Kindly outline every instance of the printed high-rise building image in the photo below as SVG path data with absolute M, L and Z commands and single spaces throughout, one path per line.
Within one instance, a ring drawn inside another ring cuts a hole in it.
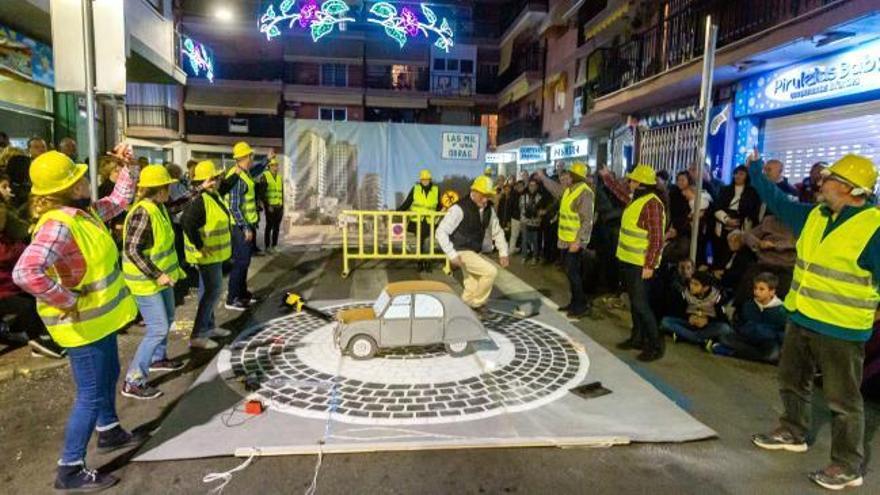
M 358 198 L 357 207 L 362 210 L 373 211 L 382 209 L 382 199 L 381 180 L 379 174 L 375 173 L 369 173 L 364 176 L 363 182 L 357 190 Z
M 342 141 L 327 144 L 327 166 L 325 174 L 326 195 L 338 199 L 341 205 L 354 205 L 358 188 L 357 179 L 357 147 L 350 143 Z
M 302 210 L 311 210 L 319 207 L 321 198 L 325 192 L 325 173 L 327 166 L 327 146 L 326 139 L 316 132 L 307 131 L 300 134 L 297 146 L 297 155 L 294 159 L 295 163 L 294 181 L 295 185 L 295 208 Z

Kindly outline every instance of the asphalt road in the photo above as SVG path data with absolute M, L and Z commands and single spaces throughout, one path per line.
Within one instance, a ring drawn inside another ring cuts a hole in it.
M 577 327 L 605 346 L 703 423 L 718 431 L 718 439 L 680 444 L 637 444 L 610 448 L 576 449 L 532 448 L 375 453 L 325 456 L 318 478 L 317 493 L 458 493 L 654 493 L 821 493 L 806 479 L 806 473 L 828 463 L 830 437 L 829 416 L 819 393 L 816 405 L 817 441 L 806 454 L 768 453 L 751 447 L 749 434 L 773 428 L 779 409 L 774 367 L 712 356 L 693 346 L 669 344 L 666 358 L 656 363 L 641 364 L 632 353 L 617 351 L 612 345 L 628 335 L 621 311 L 600 311 L 600 318 L 581 321 Z M 26 378 L 17 378 L 0 384 L 0 493 L 21 494 L 51 493 L 54 469 L 73 392 L 67 366 Z M 242 315 L 218 311 L 220 326 L 238 330 L 251 319 L 272 318 L 285 289 L 293 288 L 315 299 L 364 298 L 388 281 L 419 277 L 407 264 L 387 266 L 375 263 L 360 267 L 346 280 L 340 279 L 340 256 L 311 251 L 255 260 L 251 285 L 267 298 L 258 310 Z M 90 451 L 88 464 L 115 472 L 123 481 L 109 493 L 145 494 L 206 493 L 213 487 L 202 482 L 204 474 L 232 469 L 241 459 L 221 458 L 152 463 L 128 462 L 133 452 L 103 457 Z M 118 397 L 118 411 L 126 428 L 155 429 L 212 357 L 203 353 L 187 356 L 186 331 L 173 333 L 169 354 L 189 358 L 189 366 L 181 372 L 157 377 L 158 385 L 166 394 L 158 400 L 144 402 Z M 311 483 L 317 460 L 314 455 L 256 459 L 248 468 L 236 474 L 224 494 L 303 493 Z M 515 259 L 511 270 L 554 301 L 565 303 L 565 276 L 552 267 L 525 268 Z M 867 401 L 868 472 L 862 493 L 880 493 L 880 479 L 876 455 L 880 405 Z M 119 337 L 123 368 L 136 347 L 143 330 L 136 327 Z M 191 320 L 195 303 L 193 296 L 177 311 L 180 320 Z

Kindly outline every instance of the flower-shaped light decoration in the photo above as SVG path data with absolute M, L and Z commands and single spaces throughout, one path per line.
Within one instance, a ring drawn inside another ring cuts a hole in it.
M 419 21 L 416 15 L 412 10 L 407 7 L 404 7 L 401 12 L 401 24 L 409 36 L 416 36 L 419 31 Z
M 407 7 L 403 7 L 400 12 L 391 4 L 387 2 L 380 2 L 373 5 L 368 13 L 374 16 L 367 21 L 383 26 L 387 35 L 398 42 L 401 48 L 404 47 L 409 38 L 417 36 L 421 33 L 426 37 L 430 37 L 429 33 L 433 33 L 438 37 L 434 44 L 438 48 L 448 52 L 453 45 L 453 31 L 445 17 L 438 27 L 437 23 L 438 19 L 436 15 L 430 8 L 422 4 L 420 8 L 425 20 L 420 19 L 417 14 Z
M 268 41 L 281 35 L 281 31 L 278 25 L 283 22 L 288 22 L 288 28 L 293 28 L 297 22 L 301 27 L 310 29 L 312 38 L 315 42 L 333 31 L 334 27 L 338 24 L 356 21 L 351 17 L 347 17 L 350 7 L 342 0 L 325 0 L 319 7 L 316 0 L 308 0 L 298 11 L 294 10 L 295 0 L 283 0 L 279 6 L 277 14 L 274 4 L 270 4 L 266 11 L 260 18 L 260 32 L 266 34 Z
M 317 6 L 316 0 L 309 0 L 309 2 L 301 7 L 300 12 L 300 17 L 299 22 L 300 26 L 304 28 L 308 27 L 317 20 L 318 4 Z
M 199 77 L 203 69 L 205 72 L 205 76 L 212 84 L 214 79 L 214 67 L 213 60 L 205 46 L 195 41 L 188 37 L 184 36 L 182 44 L 182 52 L 189 62 L 193 75 Z

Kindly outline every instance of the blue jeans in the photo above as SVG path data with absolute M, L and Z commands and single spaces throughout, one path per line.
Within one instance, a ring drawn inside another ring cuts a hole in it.
M 532 257 L 537 258 L 539 257 L 538 246 L 538 235 L 539 233 L 538 228 L 526 227 L 523 234 L 524 236 L 524 243 L 522 251 L 526 257 Z
M 661 321 L 661 327 L 676 335 L 682 340 L 696 344 L 703 345 L 709 340 L 717 341 L 724 335 L 730 334 L 733 332 L 731 328 L 727 323 L 719 321 L 710 321 L 704 328 L 697 328 L 689 324 L 687 320 L 681 318 L 669 317 L 664 317 Z
M 247 275 L 252 255 L 253 243 L 245 240 L 244 230 L 236 226 L 231 227 L 232 241 L 232 270 L 230 271 L 229 278 L 227 298 L 227 303 L 232 303 L 238 300 L 243 300 L 250 297 L 247 290 Z
M 60 464 L 72 465 L 83 462 L 86 455 L 87 445 L 95 428 L 105 430 L 119 423 L 115 408 L 116 384 L 120 370 L 116 333 L 114 332 L 100 340 L 83 346 L 68 348 L 71 371 L 76 389 L 76 396 L 66 427 L 64 444 Z
M 166 359 L 167 343 L 170 326 L 174 319 L 175 300 L 173 288 L 165 288 L 158 293 L 150 296 L 136 296 L 137 305 L 146 325 L 146 332 L 127 371 L 126 381 L 142 386 L 146 381 L 149 372 L 149 368 L 152 363 Z
M 222 287 L 222 262 L 205 265 L 198 265 L 199 275 L 199 301 L 192 334 L 192 338 L 206 338 L 210 336 L 211 332 L 216 326 L 214 318 L 214 310 L 216 305 L 220 298 Z

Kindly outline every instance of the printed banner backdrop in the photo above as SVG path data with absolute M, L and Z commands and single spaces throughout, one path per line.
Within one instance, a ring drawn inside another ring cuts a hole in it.
M 394 210 L 401 204 L 417 181 L 420 169 L 429 168 L 440 191 L 455 190 L 461 194 L 467 190 L 473 178 L 482 173 L 485 155 L 486 129 L 480 127 L 360 122 L 340 122 L 294 119 L 287 119 L 285 126 L 285 154 L 291 158 L 285 173 L 285 224 L 283 234 L 285 244 L 337 244 L 342 241 L 337 221 L 341 212 L 347 210 Z

